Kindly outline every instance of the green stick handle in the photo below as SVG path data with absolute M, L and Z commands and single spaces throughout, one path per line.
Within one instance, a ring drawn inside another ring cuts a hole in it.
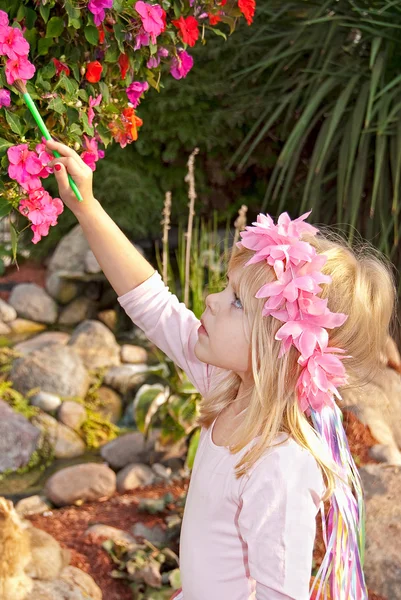
M 46 126 L 31 97 L 28 93 L 24 93 L 23 97 L 30 111 L 41 131 L 46 140 L 50 140 L 52 139 Z M 77 186 L 70 175 L 68 173 L 68 178 L 71 188 L 74 192 L 76 196 L 79 201 L 83 201 L 82 196 Z M 57 151 L 53 151 L 54 156 L 59 157 L 60 155 Z

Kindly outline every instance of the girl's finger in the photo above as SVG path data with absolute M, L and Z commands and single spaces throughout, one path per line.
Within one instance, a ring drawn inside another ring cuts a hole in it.
M 51 151 L 55 150 L 61 154 L 63 156 L 67 157 L 71 157 L 75 159 L 80 159 L 80 156 L 71 148 L 61 143 L 54 140 L 47 140 L 46 143 L 46 148 Z
M 57 163 L 64 165 L 70 175 L 74 177 L 79 175 L 81 176 L 85 174 L 83 170 L 84 162 L 80 159 L 81 163 L 77 162 L 74 157 L 59 157 L 49 162 L 47 165 L 54 168 Z

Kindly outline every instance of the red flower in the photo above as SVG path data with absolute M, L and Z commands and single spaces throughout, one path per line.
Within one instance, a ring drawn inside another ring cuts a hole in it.
M 162 31 L 162 32 L 165 31 L 166 27 L 167 27 L 166 16 L 166 12 L 163 8 L 162 10 L 162 14 L 161 15 L 164 26 L 163 30 Z
M 129 67 L 129 60 L 127 55 L 122 53 L 119 57 L 118 62 L 120 67 L 121 73 L 121 79 L 125 79 L 127 71 Z
M 87 80 L 91 83 L 94 83 L 99 82 L 102 72 L 102 66 L 100 62 L 98 61 L 95 61 L 88 63 L 86 72 L 85 76 Z
M 216 25 L 221 19 L 219 15 L 208 14 L 209 20 L 210 25 Z
M 179 29 L 179 34 L 183 42 L 187 44 L 191 47 L 195 45 L 196 41 L 199 37 L 198 22 L 195 17 L 191 16 L 185 18 L 181 16 L 178 20 L 172 20 L 172 24 Z
M 65 72 L 68 77 L 70 75 L 70 71 L 69 67 L 65 64 L 59 61 L 58 59 L 54 58 L 52 59 L 56 69 L 56 76 L 59 77 L 59 74 L 60 76 L 61 72 Z
M 253 21 L 253 17 L 255 12 L 256 6 L 256 0 L 238 0 L 238 4 L 239 8 L 245 17 L 246 20 L 249 26 Z
M 99 43 L 102 44 L 104 43 L 105 37 L 105 33 L 102 25 L 101 25 L 97 27 L 99 34 Z

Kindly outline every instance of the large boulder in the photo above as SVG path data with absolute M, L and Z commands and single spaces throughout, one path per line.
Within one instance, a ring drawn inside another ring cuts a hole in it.
M 78 432 L 83 422 L 87 419 L 87 415 L 85 407 L 81 404 L 77 402 L 71 401 L 64 401 L 60 407 L 58 411 L 57 417 L 59 421 L 68 427 Z
M 51 416 L 45 413 L 41 413 L 32 419 L 33 423 L 37 426 L 48 439 L 54 450 L 54 454 L 55 458 L 73 458 L 83 455 L 86 449 L 85 443 L 77 433 L 62 423 L 60 423 Z
M 22 415 L 17 413 L 4 401 L 0 399 L 0 474 L 10 469 L 15 470 L 26 465 L 29 461 L 32 454 L 36 449 L 41 435 L 40 430 L 34 426 Z
M 128 491 L 154 483 L 156 477 L 155 474 L 151 468 L 144 464 L 137 463 L 133 464 L 129 464 L 117 473 L 117 489 L 120 493 L 124 493 Z
M 61 305 L 67 304 L 77 297 L 81 289 L 81 283 L 66 279 L 61 276 L 59 272 L 50 272 L 47 277 L 45 285 L 47 291 L 53 299 L 54 298 Z
M 102 386 L 97 390 L 97 394 L 99 399 L 99 404 L 96 409 L 99 414 L 105 419 L 109 421 L 114 424 L 117 424 L 120 419 L 122 415 L 122 400 L 118 393 L 112 389 L 106 386 Z
M 87 252 L 89 249 L 89 245 L 84 235 L 80 225 L 76 225 L 67 235 L 63 237 L 57 246 L 55 251 L 49 262 L 48 268 L 50 272 L 58 271 L 85 272 L 85 259 Z
M 118 366 L 112 367 L 105 373 L 104 383 L 122 394 L 124 394 L 136 387 L 144 383 L 147 377 L 148 365 L 144 363 L 145 364 L 125 364 Z
M 16 344 L 14 348 L 18 352 L 25 355 L 30 353 L 35 350 L 44 349 L 56 345 L 66 345 L 70 339 L 70 335 L 65 332 L 52 331 L 48 331 L 35 336 L 23 342 Z
M 87 320 L 80 324 L 73 332 L 70 340 L 69 345 L 81 358 L 86 368 L 91 369 L 102 367 L 106 367 L 115 366 L 120 364 L 120 348 L 113 333 L 101 322 L 93 320 Z
M 14 287 L 9 298 L 9 303 L 17 312 L 20 317 L 32 320 L 41 323 L 52 324 L 56 322 L 58 314 L 58 308 L 57 304 L 44 289 L 37 285 L 32 283 L 23 283 Z
M 17 313 L 15 309 L 11 305 L 4 301 L 5 300 L 0 299 L 0 321 L 4 323 L 7 323 L 16 319 L 17 317 Z
M 49 478 L 46 483 L 45 490 L 46 497 L 54 504 L 59 507 L 73 504 L 78 501 L 93 501 L 109 497 L 116 491 L 116 476 L 113 470 L 106 465 L 95 463 L 87 463 L 76 465 L 60 470 Z
M 39 388 L 44 391 L 62 396 L 75 396 L 84 397 L 89 387 L 89 376 L 81 359 L 70 346 L 55 345 L 48 348 L 34 351 L 29 354 L 14 361 L 9 377 L 17 390 L 24 394 L 34 388 Z
M 60 325 L 74 326 L 94 316 L 96 304 L 89 297 L 81 296 L 76 298 L 62 310 L 58 321 Z
M 399 500 L 401 495 L 401 468 L 371 464 L 360 469 L 366 502 L 366 552 L 364 569 L 368 587 L 374 592 L 391 600 L 401 600 L 401 504 Z
M 104 445 L 102 447 L 100 452 L 102 457 L 112 468 L 120 469 L 132 463 L 144 463 L 155 462 L 153 458 L 155 443 L 161 433 L 156 430 L 152 430 L 149 435 L 149 438 L 146 440 L 143 434 L 139 432 L 128 433 L 124 435 L 120 436 Z

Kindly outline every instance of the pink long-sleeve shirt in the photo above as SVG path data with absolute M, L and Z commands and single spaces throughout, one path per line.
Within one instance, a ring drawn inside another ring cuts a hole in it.
M 324 489 L 321 472 L 313 456 L 293 440 L 282 434 L 283 444 L 270 449 L 255 463 L 246 476 L 236 479 L 234 467 L 250 445 L 237 454 L 231 454 L 227 447 L 216 445 L 213 441 L 213 425 L 208 429 L 202 428 L 199 445 L 191 477 L 182 526 L 180 542 L 180 568 L 184 600 L 308 600 L 313 548 L 316 530 L 315 519 Z M 143 330 L 148 338 L 186 372 L 187 376 L 202 395 L 206 396 L 213 385 L 214 378 L 221 370 L 197 360 L 194 351 L 200 321 L 165 286 L 159 274 L 155 272 L 150 278 L 134 289 L 117 299 L 135 324 Z

